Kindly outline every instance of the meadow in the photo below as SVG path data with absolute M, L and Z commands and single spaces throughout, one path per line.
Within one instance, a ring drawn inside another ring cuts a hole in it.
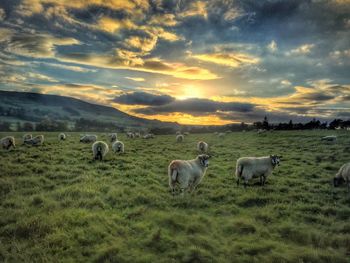
M 16 137 L 17 149 L 10 151 L 0 150 L 0 262 L 318 262 L 350 262 L 350 196 L 345 186 L 336 189 L 332 187 L 332 178 L 342 164 L 350 161 L 350 133 L 345 131 L 288 131 L 282 132 L 271 132 L 259 135 L 254 132 L 237 132 L 228 134 L 222 140 L 213 134 L 190 134 L 183 143 L 175 143 L 175 136 L 158 136 L 154 139 L 127 139 L 123 133 L 117 137 L 124 142 L 126 154 L 120 155 L 109 152 L 105 160 L 101 162 L 92 160 L 91 144 L 79 143 L 79 133 L 68 133 L 67 141 L 59 142 L 56 133 L 44 133 L 46 140 L 43 146 L 32 147 L 21 145 L 22 133 L 10 133 Z M 168 185 L 167 166 L 172 159 L 193 159 L 197 155 L 196 145 L 199 139 L 209 143 L 212 157 L 206 176 L 195 192 L 184 197 L 171 196 Z M 257 184 L 259 180 L 250 182 L 250 186 L 244 189 L 242 185 L 237 187 L 233 176 L 236 160 L 243 156 L 262 156 L 270 154 L 284 155 L 281 164 L 268 179 L 264 188 Z M 331 134 L 338 134 L 338 142 L 334 144 L 321 142 L 320 137 Z M 106 134 L 99 134 L 99 139 L 107 140 Z

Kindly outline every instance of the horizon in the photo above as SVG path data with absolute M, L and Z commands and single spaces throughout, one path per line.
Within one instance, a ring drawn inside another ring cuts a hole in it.
M 286 122 L 307 122 L 314 118 L 322 121 L 350 118 L 350 1 L 344 0 L 298 1 L 159 1 L 106 1 L 90 0 L 86 1 L 24 0 L 12 1 L 4 0 L 0 4 L 0 90 L 38 93 L 71 97 L 92 103 L 112 107 L 136 117 L 174 122 L 184 125 L 221 125 L 244 122 L 249 123 L 261 121 L 266 115 L 271 123 Z

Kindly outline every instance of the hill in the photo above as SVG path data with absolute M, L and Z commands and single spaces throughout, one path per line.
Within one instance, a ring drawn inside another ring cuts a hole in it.
M 168 123 L 155 120 L 150 120 L 136 117 L 125 113 L 112 107 L 94 104 L 70 97 L 24 92 L 4 91 L 0 91 L 0 115 L 1 121 L 13 122 L 30 122 L 37 123 L 45 119 L 49 119 L 57 121 L 64 121 L 69 123 L 73 123 L 78 120 L 85 119 L 95 122 L 102 123 L 110 123 L 122 127 L 174 127 L 179 126 L 175 123 Z

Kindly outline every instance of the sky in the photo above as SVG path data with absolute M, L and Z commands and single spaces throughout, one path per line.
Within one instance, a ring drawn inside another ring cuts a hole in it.
M 350 0 L 239 0 L 148 0 L 0 0 L 0 89 L 62 95 L 113 107 L 139 117 L 177 122 L 183 124 L 217 125 L 243 122 L 250 123 L 260 120 L 266 115 L 271 122 L 289 121 L 302 122 L 315 118 L 325 120 L 350 118 Z

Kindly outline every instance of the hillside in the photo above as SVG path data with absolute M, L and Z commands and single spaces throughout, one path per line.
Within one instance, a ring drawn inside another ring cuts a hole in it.
M 118 126 L 125 127 L 165 127 L 167 126 L 174 127 L 178 125 L 174 123 L 167 123 L 155 120 L 149 120 L 129 115 L 112 107 L 93 104 L 74 98 L 55 95 L 50 95 L 34 93 L 6 91 L 0 91 L 0 117 L 1 121 L 16 122 L 39 122 L 47 118 L 59 121 L 73 122 L 81 118 L 99 122 L 112 123 Z

